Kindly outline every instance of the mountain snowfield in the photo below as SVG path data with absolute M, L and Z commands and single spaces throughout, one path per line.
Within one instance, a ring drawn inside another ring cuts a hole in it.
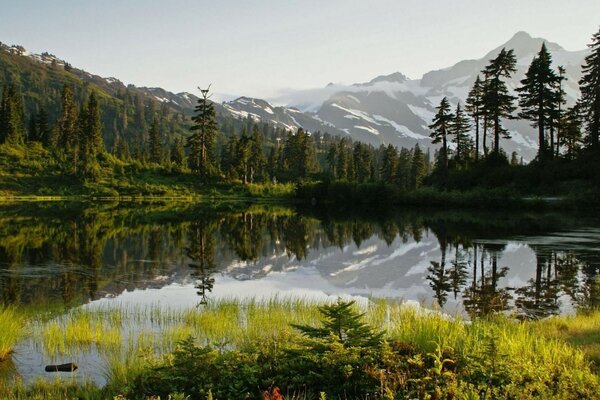
M 463 60 L 450 67 L 426 73 L 419 79 L 410 79 L 400 73 L 379 76 L 366 83 L 347 85 L 330 84 L 323 88 L 307 90 L 287 91 L 268 101 L 243 97 L 223 104 L 223 111 L 238 117 L 248 117 L 257 121 L 268 122 L 286 129 L 301 127 L 311 132 L 318 131 L 347 136 L 377 146 L 381 144 L 391 144 L 401 147 L 413 147 L 416 143 L 425 148 L 434 147 L 429 138 L 429 126 L 435 112 L 435 108 L 446 95 L 454 108 L 458 102 L 463 103 L 478 74 L 502 48 L 514 49 L 517 60 L 517 71 L 508 83 L 509 88 L 513 90 L 519 86 L 533 58 L 544 42 L 552 55 L 554 68 L 562 65 L 566 70 L 565 90 L 567 97 L 567 105 L 572 105 L 579 96 L 578 82 L 581 76 L 581 67 L 588 50 L 569 51 L 556 44 L 541 38 L 533 38 L 525 32 L 518 32 L 508 41 L 477 60 Z M 513 138 L 501 141 L 501 147 L 509 154 L 516 150 L 526 161 L 534 158 L 537 148 L 537 134 L 527 121 L 511 120 L 503 122 Z

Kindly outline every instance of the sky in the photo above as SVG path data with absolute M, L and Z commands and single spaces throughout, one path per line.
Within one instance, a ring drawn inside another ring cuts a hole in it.
M 305 89 L 325 86 L 330 82 L 347 84 L 368 81 L 376 76 L 399 71 L 411 78 L 419 78 L 428 71 L 448 67 L 461 60 L 479 58 L 520 31 L 558 43 L 568 50 L 583 50 L 600 27 L 600 1 L 596 0 L 450 0 L 262 0 L 85 0 L 0 0 L 0 42 L 18 44 L 35 53 L 47 51 L 89 72 L 139 86 L 161 87 L 174 92 L 198 92 L 197 87 L 212 84 L 211 89 L 223 98 L 238 95 L 269 98 L 291 89 Z

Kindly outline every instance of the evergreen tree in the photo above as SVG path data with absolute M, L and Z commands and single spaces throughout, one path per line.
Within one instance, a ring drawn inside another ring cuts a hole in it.
M 560 94 L 556 89 L 559 83 L 559 79 L 556 73 L 551 69 L 552 59 L 544 43 L 540 51 L 533 59 L 526 74 L 525 79 L 521 80 L 522 86 L 516 89 L 519 94 L 519 104 L 522 110 L 519 114 L 519 117 L 532 122 L 532 126 L 538 128 L 538 159 L 541 161 L 553 153 L 552 146 L 549 150 L 545 137 L 546 129 L 550 128 L 553 124 L 554 117 L 560 100 Z
M 338 178 L 337 169 L 338 153 L 337 142 L 331 143 L 327 152 L 326 159 L 329 168 L 328 169 L 330 176 L 335 179 Z
M 318 171 L 318 163 L 316 157 L 316 151 L 314 142 L 311 138 L 310 135 L 301 128 L 298 128 L 298 131 L 294 134 L 289 135 L 285 143 L 283 151 L 283 155 L 286 167 L 292 179 L 300 178 L 301 179 L 308 177 L 308 175 Z
M 563 82 L 567 80 L 565 76 L 566 71 L 563 66 L 558 66 L 558 73 L 556 95 L 557 103 L 555 111 L 552 115 L 551 134 L 551 149 L 554 148 L 554 155 L 557 159 L 560 154 L 560 150 L 562 138 L 562 126 L 564 114 L 563 106 L 566 102 L 565 98 L 566 94 L 563 88 Z M 556 143 L 554 147 L 553 136 L 553 134 L 554 129 L 556 129 Z
M 563 118 L 561 131 L 562 133 L 562 142 L 566 150 L 566 154 L 565 155 L 568 160 L 573 160 L 576 156 L 580 148 L 580 145 L 582 141 L 582 134 L 581 130 L 582 124 L 579 111 L 577 107 L 572 107 L 567 110 Z
M 512 114 L 516 109 L 513 103 L 516 97 L 509 94 L 506 84 L 501 78 L 509 79 L 516 70 L 516 59 L 513 49 L 507 51 L 504 47 L 495 59 L 491 60 L 483 71 L 486 77 L 483 96 L 483 108 L 489 121 L 492 125 L 494 129 L 494 153 L 499 156 L 500 150 L 500 137 L 511 138 L 507 130 L 502 127 L 501 118 L 513 118 Z
M 456 160 L 459 162 L 470 157 L 472 146 L 472 140 L 468 134 L 471 128 L 471 126 L 466 115 L 462 109 L 459 102 L 458 104 L 450 126 L 451 131 L 450 132 L 453 136 L 453 141 L 456 146 Z
M 45 145 L 49 144 L 51 132 L 48 113 L 47 114 L 46 108 L 42 106 L 37 114 L 36 121 L 37 139 Z
M 269 153 L 268 162 L 268 172 L 271 179 L 275 182 L 280 169 L 281 157 L 282 156 L 281 147 L 277 142 L 271 149 Z
M 478 74 L 473 87 L 466 98 L 465 109 L 473 119 L 475 126 L 475 160 L 478 160 L 479 156 L 479 149 L 480 131 L 481 119 L 484 115 L 483 102 L 483 94 L 484 82 L 481 80 Z
M 24 144 L 27 133 L 25 117 L 22 97 L 18 89 L 14 83 L 9 86 L 4 88 L 1 102 L 0 103 L 0 139 L 4 142 L 12 144 Z
M 4 143 L 6 139 L 6 133 L 8 129 L 8 117 L 7 113 L 8 105 L 7 107 L 8 97 L 8 86 L 4 86 L 2 92 L 2 96 L 0 99 L 0 143 Z
M 421 186 L 423 181 L 427 174 L 427 163 L 426 158 L 419 145 L 417 143 L 413 151 L 411 170 L 411 189 L 417 189 Z
M 37 128 L 36 117 L 35 115 L 31 115 L 29 119 L 28 136 L 28 141 L 38 141 L 38 133 Z
M 393 145 L 389 144 L 385 149 L 383 154 L 380 172 L 381 180 L 387 183 L 394 183 L 396 180 L 396 175 L 398 168 L 398 154 L 397 150 Z
M 600 143 L 600 29 L 592 38 L 592 43 L 588 45 L 591 51 L 589 55 L 585 59 L 585 63 L 582 68 L 582 77 L 579 82 L 581 94 L 579 105 L 587 131 L 587 138 L 590 145 L 594 151 L 598 152 Z
M 411 151 L 405 148 L 401 148 L 398 159 L 398 170 L 396 175 L 396 179 L 397 183 L 402 190 L 407 190 L 412 187 L 412 166 L 413 156 L 411 153 Z
M 198 103 L 195 109 L 195 114 L 192 120 L 194 124 L 190 129 L 192 133 L 188 138 L 187 145 L 190 149 L 189 154 L 189 161 L 191 170 L 204 178 L 211 174 L 215 163 L 213 152 L 214 145 L 218 131 L 214 103 L 208 100 L 208 89 L 201 90 L 202 96 L 198 99 Z
M 246 184 L 249 182 L 250 173 L 251 143 L 251 139 L 247 135 L 244 129 L 235 149 L 236 153 L 234 164 L 237 168 L 239 175 L 242 179 L 243 183 Z
M 73 161 L 77 164 L 78 154 L 78 147 L 79 143 L 78 136 L 78 114 L 76 105 L 73 96 L 73 92 L 70 86 L 64 85 L 62 92 L 61 99 L 62 102 L 61 111 L 54 134 L 51 141 L 51 144 L 65 151 L 71 155 Z
M 254 125 L 252 132 L 252 136 L 250 146 L 250 159 L 249 163 L 250 171 L 250 182 L 253 183 L 257 178 L 262 178 L 264 174 L 264 170 L 266 165 L 266 161 L 265 156 L 263 151 L 264 139 L 263 133 L 259 129 L 258 125 Z
M 104 152 L 105 148 L 102 133 L 101 111 L 97 98 L 94 92 L 92 92 L 89 97 L 87 106 L 86 127 L 86 150 L 89 154 L 89 157 L 95 159 L 98 154 Z
M 364 182 L 369 180 L 371 176 L 372 159 L 371 154 L 367 145 L 359 142 L 354 144 L 353 155 L 353 159 L 355 180 L 359 182 Z
M 155 117 L 152 122 L 149 134 L 150 162 L 159 164 L 162 160 L 162 145 L 160 135 L 160 131 L 158 119 Z
M 176 137 L 174 141 L 173 146 L 171 152 L 171 160 L 174 164 L 180 168 L 183 168 L 185 164 L 185 153 L 184 142 L 180 137 Z
M 436 108 L 437 112 L 433 119 L 432 124 L 428 126 L 432 131 L 430 135 L 433 144 L 442 143 L 441 153 L 439 158 L 442 164 L 443 169 L 447 171 L 448 165 L 448 154 L 447 137 L 451 130 L 454 117 L 451 112 L 450 105 L 446 97 L 444 97 L 441 101 L 439 106 Z
M 351 164 L 350 141 L 346 138 L 342 138 L 338 145 L 337 156 L 337 179 L 349 179 L 351 175 Z

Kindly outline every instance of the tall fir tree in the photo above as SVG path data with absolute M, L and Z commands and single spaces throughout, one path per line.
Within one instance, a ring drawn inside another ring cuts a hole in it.
M 382 156 L 382 160 L 380 170 L 380 176 L 382 181 L 386 183 L 395 183 L 396 179 L 396 175 L 398 170 L 398 151 L 393 145 L 389 144 L 385 149 Z
M 502 119 L 507 118 L 513 118 L 512 114 L 516 109 L 513 103 L 517 97 L 510 94 L 503 78 L 509 79 L 516 70 L 516 58 L 513 50 L 507 50 L 503 48 L 495 59 L 490 60 L 483 72 L 486 78 L 483 92 L 483 108 L 489 121 L 492 125 L 494 130 L 494 146 L 493 150 L 494 154 L 499 155 L 500 151 L 500 138 L 511 138 L 508 132 L 502 125 Z
M 70 154 L 74 160 L 78 160 L 78 149 L 79 145 L 78 134 L 78 114 L 77 107 L 74 100 L 73 92 L 70 86 L 65 84 L 62 91 L 61 98 L 61 111 L 54 132 L 51 142 L 52 145 Z
M 37 130 L 38 140 L 45 145 L 49 145 L 50 138 L 51 132 L 48 112 L 44 106 L 41 106 L 36 117 L 36 126 Z
M 181 169 L 185 166 L 185 153 L 184 142 L 178 135 L 174 141 L 171 152 L 171 160 L 175 165 Z
M 592 36 L 592 43 L 587 46 L 590 48 L 590 53 L 585 59 L 585 63 L 582 67 L 582 77 L 579 83 L 581 93 L 581 97 L 578 103 L 586 127 L 587 139 L 591 148 L 596 152 L 600 152 L 600 30 Z
M 249 178 L 251 183 L 255 182 L 258 178 L 262 179 L 264 174 L 264 170 L 266 165 L 266 160 L 263 149 L 264 141 L 264 136 L 260 129 L 258 125 L 254 124 L 252 131 L 252 136 L 250 146 L 250 160 L 249 164 L 250 170 L 250 174 Z
M 456 147 L 455 157 L 457 162 L 461 162 L 471 157 L 470 156 L 472 145 L 471 137 L 467 134 L 470 132 L 471 126 L 465 113 L 461 107 L 460 103 L 458 103 L 452 120 L 450 126 L 450 133 L 453 137 L 453 141 Z
M 447 170 L 448 166 L 448 145 L 447 140 L 452 128 L 452 122 L 454 118 L 447 98 L 445 96 L 441 101 L 439 106 L 435 109 L 437 110 L 431 125 L 428 126 L 432 131 L 430 135 L 433 144 L 443 143 L 442 144 L 439 158 L 442 169 Z
M 88 100 L 86 122 L 86 150 L 89 154 L 91 158 L 95 158 L 98 154 L 103 152 L 105 149 L 102 133 L 101 110 L 95 93 L 91 92 Z
M 483 93 L 484 83 L 477 74 L 475 82 L 466 100 L 465 109 L 472 118 L 475 126 L 475 153 L 474 151 L 475 160 L 478 160 L 479 156 L 480 138 L 480 132 L 481 120 L 484 115 Z
M 560 99 L 558 90 L 559 80 L 558 75 L 551 69 L 552 59 L 544 43 L 539 52 L 533 59 L 525 75 L 525 79 L 521 80 L 522 86 L 516 89 L 519 94 L 519 103 L 521 110 L 518 117 L 531 121 L 531 125 L 538 130 L 538 160 L 542 161 L 553 154 L 553 146 L 549 147 L 546 141 L 546 132 L 553 124 L 554 118 Z
M 411 170 L 411 188 L 415 189 L 419 188 L 422 184 L 427 174 L 427 159 L 423 152 L 418 144 L 416 144 L 413 152 Z
M 153 163 L 160 164 L 162 161 L 162 143 L 161 139 L 159 123 L 158 119 L 154 116 L 151 126 L 149 134 L 150 160 Z
M 284 145 L 283 154 L 286 168 L 292 179 L 305 179 L 311 174 L 318 171 L 319 165 L 316 156 L 315 144 L 308 133 L 301 128 L 298 128 L 297 132 L 289 135 Z
M 26 124 L 23 101 L 20 91 L 14 83 L 4 88 L 1 102 L 0 103 L 0 139 L 4 142 L 18 145 L 24 143 L 27 135 Z
M 187 146 L 189 149 L 189 162 L 191 170 L 196 173 L 205 178 L 212 174 L 215 166 L 214 151 L 214 147 L 218 131 L 214 103 L 209 100 L 209 89 L 201 89 L 202 96 L 198 99 L 198 103 L 194 109 L 195 114 L 192 118 L 193 124 L 190 129 L 192 133 L 187 140 Z
M 566 153 L 565 154 L 566 159 L 571 160 L 575 159 L 580 149 L 582 138 L 582 125 L 580 113 L 578 107 L 571 107 L 566 111 L 562 121 L 561 134 L 562 138 L 562 142 L 565 148 Z

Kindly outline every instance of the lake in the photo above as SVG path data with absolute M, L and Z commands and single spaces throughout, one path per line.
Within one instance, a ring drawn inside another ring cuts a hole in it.
M 362 299 L 373 298 L 405 302 L 469 318 L 502 311 L 520 318 L 537 318 L 573 312 L 600 304 L 600 220 L 591 217 L 557 213 L 505 213 L 418 210 L 359 210 L 232 203 L 203 204 L 150 202 L 31 202 L 0 205 L 0 301 L 5 305 L 16 306 L 43 320 L 58 319 L 68 310 L 105 309 L 115 306 L 141 310 L 145 307 L 188 308 L 226 299 L 302 298 L 321 301 L 342 296 Z M 107 352 L 93 347 L 73 351 L 51 352 L 41 344 L 51 331 L 43 322 L 35 333 L 16 347 L 10 365 L 0 372 L 0 378 L 19 376 L 28 381 L 44 376 L 44 364 L 77 361 L 80 369 L 73 379 L 91 379 L 100 385 L 106 382 Z M 155 326 L 133 325 L 130 335 Z
M 85 305 L 113 303 L 190 306 L 225 298 L 253 298 L 298 296 L 318 299 L 334 296 L 357 296 L 404 300 L 470 317 L 500 311 L 533 318 L 572 312 L 577 308 L 594 306 L 600 299 L 600 289 L 597 278 L 600 264 L 600 222 L 593 217 L 552 213 L 500 213 L 416 210 L 327 210 L 322 207 L 301 208 L 233 203 L 198 205 L 186 203 L 114 203 L 48 202 L 6 204 L 0 207 L 0 301 L 6 305 L 19 305 L 35 310 L 60 310 Z

